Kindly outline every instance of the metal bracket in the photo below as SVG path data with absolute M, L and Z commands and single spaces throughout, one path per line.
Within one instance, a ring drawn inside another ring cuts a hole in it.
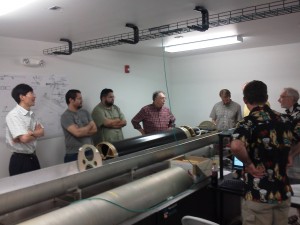
M 194 10 L 198 11 L 202 13 L 202 25 L 196 25 L 188 26 L 189 29 L 190 27 L 190 29 L 199 31 L 203 32 L 207 30 L 208 30 L 209 26 L 209 15 L 208 10 L 200 6 L 196 6 Z
M 68 52 L 66 52 L 54 51 L 53 54 L 58 55 L 71 55 L 72 53 L 72 41 L 71 41 L 68 39 L 61 38 L 60 41 L 63 41 L 68 43 Z
M 139 41 L 139 28 L 133 24 L 127 23 L 126 22 L 126 27 L 132 28 L 134 31 L 134 37 L 133 41 L 129 39 L 124 39 L 118 40 L 121 42 L 131 44 L 137 44 Z

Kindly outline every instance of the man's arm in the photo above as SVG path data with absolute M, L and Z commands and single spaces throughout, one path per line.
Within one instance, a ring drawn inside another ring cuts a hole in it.
M 90 136 L 94 135 L 97 131 L 97 127 L 94 121 L 90 121 L 89 125 L 90 123 L 90 130 L 88 132 L 88 136 Z
M 216 120 L 212 119 L 212 122 L 215 126 L 216 124 Z
M 90 123 L 83 127 L 78 127 L 78 125 L 74 124 L 70 125 L 67 129 L 68 133 L 69 132 L 76 137 L 85 137 L 90 136 L 96 133 L 97 129 L 95 124 L 94 121 L 91 121 Z
M 231 143 L 231 150 L 232 154 L 236 156 L 240 161 L 242 161 L 245 167 L 245 171 L 251 174 L 252 176 L 261 178 L 262 177 L 265 175 L 265 172 L 260 170 L 257 170 L 250 158 L 247 151 L 244 143 L 240 140 L 233 140 Z
M 28 131 L 28 133 L 23 135 L 18 136 L 17 138 L 13 139 L 13 141 L 18 142 L 25 143 L 29 143 L 35 140 L 39 137 L 45 136 L 44 135 L 44 128 L 40 125 L 42 124 L 37 123 L 35 127 L 35 130 L 33 131 Z
M 168 127 L 169 125 L 169 128 L 175 127 L 175 122 L 176 118 L 175 117 L 170 110 L 170 121 Z
M 293 166 L 293 161 L 294 157 L 298 155 L 300 152 L 300 143 L 299 141 L 296 145 L 292 146 L 290 152 L 289 151 L 288 161 L 288 165 L 286 166 L 290 167 L 288 166 Z
M 242 114 L 241 106 L 238 104 L 238 108 L 237 117 L 237 122 L 241 120 L 242 120 L 243 117 Z
M 216 114 L 215 105 L 212 109 L 212 110 L 209 117 L 212 119 L 212 123 L 215 125 L 216 125 L 216 121 L 217 117 L 216 119 Z
M 144 130 L 140 124 L 141 121 L 142 123 L 144 112 L 143 114 L 143 109 L 142 109 L 138 112 L 139 113 L 135 115 L 131 121 L 132 125 L 133 125 L 134 129 L 136 129 L 143 135 L 145 134 Z
M 11 115 L 6 117 L 6 123 L 13 137 L 14 135 L 13 141 L 17 143 L 19 142 L 24 143 L 29 143 L 36 140 L 36 138 L 40 137 L 44 135 L 44 130 L 41 124 L 37 123 L 33 132 L 32 130 L 27 130 L 27 127 L 26 127 L 20 124 L 24 124 L 23 123 L 21 119 L 13 115 Z
M 36 137 L 36 138 L 44 136 L 44 129 L 41 124 L 37 122 L 37 123 L 33 132 L 32 131 L 32 136 Z
M 16 138 L 13 139 L 14 142 L 29 143 L 35 140 L 37 138 L 32 135 L 34 133 L 31 131 L 30 130 L 27 134 L 21 135 Z
M 106 127 L 110 128 L 114 128 L 118 129 L 123 127 L 126 126 L 127 122 L 126 120 L 122 120 L 118 118 L 113 119 L 109 119 L 107 117 L 104 121 L 103 125 Z

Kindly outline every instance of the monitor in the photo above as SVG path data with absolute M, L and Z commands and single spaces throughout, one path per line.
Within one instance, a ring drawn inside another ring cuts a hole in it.
M 238 159 L 237 157 L 233 156 L 232 163 L 233 161 L 233 169 L 238 170 L 242 170 L 243 168 L 243 162 Z

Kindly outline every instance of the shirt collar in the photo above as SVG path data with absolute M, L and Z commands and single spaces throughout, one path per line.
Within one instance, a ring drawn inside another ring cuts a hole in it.
M 16 107 L 24 116 L 29 115 L 31 116 L 33 113 L 33 112 L 29 110 L 29 111 L 22 107 L 23 106 L 17 105 Z

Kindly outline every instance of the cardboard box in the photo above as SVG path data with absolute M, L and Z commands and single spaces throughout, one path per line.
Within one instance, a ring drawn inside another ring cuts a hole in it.
M 212 160 L 208 158 L 196 156 L 186 156 L 182 155 L 182 156 L 177 157 L 170 160 L 170 165 L 171 167 L 176 166 L 178 166 L 184 169 L 190 173 L 192 175 L 198 177 L 202 177 L 202 178 L 211 176 Z

